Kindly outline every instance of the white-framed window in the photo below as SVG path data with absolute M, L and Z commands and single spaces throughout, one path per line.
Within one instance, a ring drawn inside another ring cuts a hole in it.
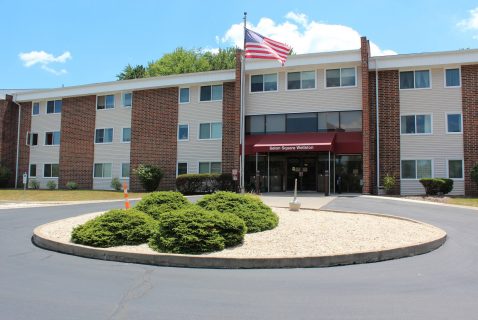
M 128 108 L 132 106 L 132 92 L 123 92 L 122 95 L 122 106 L 126 108 Z M 114 106 L 114 97 L 113 99 L 113 108 Z
M 177 175 L 187 174 L 188 172 L 188 163 L 186 162 L 178 162 L 177 165 Z
M 314 71 L 303 71 L 301 72 L 288 72 L 287 75 L 287 90 L 310 89 L 315 89 L 316 87 L 316 72 Z
M 403 71 L 399 73 L 400 81 L 400 89 L 414 89 L 431 88 L 430 70 L 415 70 L 411 71 Z
M 97 110 L 101 110 L 112 109 L 115 107 L 115 96 L 113 95 L 104 95 L 100 96 L 97 96 Z
M 112 143 L 113 139 L 113 128 L 102 128 L 100 129 L 96 129 L 95 132 L 95 143 L 99 144 L 102 143 Z
M 218 122 L 214 123 L 200 123 L 199 128 L 199 139 L 201 140 L 216 139 L 221 139 L 222 137 L 222 124 L 221 122 Z
M 58 178 L 59 176 L 59 164 L 44 164 L 43 177 L 46 178 Z
M 111 178 L 112 176 L 112 164 L 110 163 L 95 163 L 94 166 L 94 178 Z
M 46 132 L 45 135 L 45 145 L 58 145 L 60 144 L 60 140 L 61 134 L 60 136 L 60 131 L 56 131 L 52 132 Z
M 131 128 L 129 127 L 125 128 L 122 128 L 122 142 L 127 143 L 131 142 Z
M 221 164 L 221 162 L 199 162 L 199 173 L 221 173 L 222 169 Z
M 401 128 L 401 134 L 406 135 L 413 134 L 432 134 L 432 116 L 429 114 L 425 114 L 423 115 L 402 115 L 400 124 Z
M 461 159 L 448 159 L 447 164 L 447 168 L 448 178 L 453 179 L 463 179 L 464 177 L 464 171 L 463 160 Z
M 427 160 L 401 160 L 401 175 L 402 179 L 415 179 L 428 178 L 432 178 L 433 174 L 432 165 L 432 160 L 425 159 Z
M 189 103 L 190 101 L 190 89 L 186 87 L 182 88 L 179 88 L 179 103 L 182 104 Z
M 59 114 L 61 113 L 62 105 L 62 100 L 49 100 L 51 101 L 47 101 L 46 113 L 49 114 Z
M 250 92 L 260 92 L 277 91 L 278 85 L 278 77 L 277 73 L 272 73 L 274 74 L 269 74 L 251 75 L 250 78 Z
M 326 69 L 325 74 L 325 82 L 326 88 L 343 87 L 356 87 L 356 67 L 350 67 L 348 68 Z
M 38 144 L 38 133 L 35 133 L 27 132 L 26 141 L 26 145 L 33 146 L 37 146 Z
M 446 88 L 459 87 L 461 86 L 461 73 L 460 68 L 448 68 L 444 70 L 445 78 L 445 86 Z
M 33 102 L 32 107 L 32 115 L 39 115 L 40 113 L 40 103 L 38 102 Z
M 186 141 L 189 140 L 189 125 L 187 124 L 179 124 L 178 127 L 178 140 Z
M 201 102 L 210 101 L 218 101 L 222 100 L 223 96 L 223 86 L 221 85 L 209 85 L 207 86 L 201 86 L 200 89 L 200 100 Z
M 33 178 L 37 176 L 37 165 L 35 164 L 30 164 L 29 169 L 29 177 L 33 177 Z
M 130 164 L 129 162 L 127 163 L 122 163 L 121 166 L 121 177 L 124 178 L 129 178 L 130 176 Z
M 460 113 L 447 113 L 446 116 L 446 125 L 447 133 L 453 134 L 462 133 L 462 114 Z

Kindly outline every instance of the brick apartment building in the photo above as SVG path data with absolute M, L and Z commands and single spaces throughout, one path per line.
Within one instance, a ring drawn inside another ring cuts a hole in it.
M 360 50 L 307 54 L 290 56 L 284 68 L 274 61 L 252 60 L 246 62 L 244 91 L 245 129 L 245 186 L 251 185 L 258 170 L 263 193 L 292 190 L 295 177 L 299 179 L 299 188 L 304 191 L 316 191 L 377 193 L 385 174 L 396 177 L 395 194 L 421 194 L 425 192 L 418 180 L 423 177 L 448 177 L 454 179 L 454 194 L 477 194 L 478 190 L 470 178 L 470 170 L 478 160 L 478 50 L 467 50 L 371 57 L 367 39 L 362 37 Z M 112 178 L 129 181 L 133 190 L 141 188 L 135 176 L 129 173 L 140 164 L 154 164 L 160 166 L 165 174 L 160 189 L 174 189 L 176 175 L 184 173 L 229 172 L 240 167 L 240 132 L 241 66 L 238 58 L 237 69 L 111 82 L 45 90 L 21 91 L 0 98 L 0 162 L 14 172 L 9 185 L 21 182 L 24 171 L 44 189 L 48 181 L 53 180 L 63 189 L 68 181 L 75 181 L 83 189 L 109 189 Z M 324 178 L 326 171 L 331 174 L 328 188 Z

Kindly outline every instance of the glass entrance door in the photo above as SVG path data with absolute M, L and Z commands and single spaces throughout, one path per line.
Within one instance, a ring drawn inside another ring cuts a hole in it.
M 289 157 L 287 160 L 287 190 L 294 190 L 295 178 L 298 182 L 298 191 L 316 191 L 317 189 L 316 158 L 301 158 Z

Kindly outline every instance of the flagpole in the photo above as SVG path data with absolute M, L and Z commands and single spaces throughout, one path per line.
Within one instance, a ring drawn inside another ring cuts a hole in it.
M 245 193 L 245 132 L 245 110 L 244 104 L 245 104 L 244 100 L 245 72 L 245 61 L 246 63 L 245 55 L 245 51 L 246 41 L 245 37 L 246 33 L 246 24 L 247 12 L 244 12 L 243 20 L 244 24 L 243 50 L 241 56 L 241 80 L 240 111 L 240 138 L 241 148 L 240 171 L 240 188 L 241 193 Z

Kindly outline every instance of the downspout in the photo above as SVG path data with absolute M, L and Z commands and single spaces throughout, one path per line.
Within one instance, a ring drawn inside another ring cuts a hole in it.
M 376 159 L 377 181 L 376 180 L 377 188 L 377 195 L 379 194 L 380 186 L 380 148 L 379 144 L 380 140 L 379 127 L 379 83 L 377 59 L 375 59 L 375 81 L 376 89 L 375 87 L 376 95 L 376 152 L 377 154 Z
M 18 107 L 18 115 L 17 134 L 17 141 L 16 156 L 16 160 L 15 179 L 15 190 L 18 186 L 18 182 L 19 158 L 20 135 L 21 117 L 21 104 L 17 102 L 16 103 L 16 99 L 13 99 L 13 101 Z M 16 98 L 16 93 L 15 96 Z

